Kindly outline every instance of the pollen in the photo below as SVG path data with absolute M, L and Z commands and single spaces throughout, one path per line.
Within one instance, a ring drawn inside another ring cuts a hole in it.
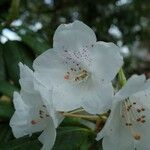
M 74 79 L 75 81 L 79 81 L 86 80 L 88 77 L 89 76 L 87 71 L 86 70 L 82 70 L 79 72 L 80 73 L 76 75 Z
M 136 132 L 136 133 L 133 134 L 133 138 L 136 140 L 140 140 L 141 139 L 141 135 L 140 134 Z
M 145 111 L 145 108 L 141 108 L 141 111 Z
M 80 67 L 76 68 L 78 67 L 74 68 L 70 68 L 68 72 L 64 75 L 64 79 L 67 80 L 73 81 L 74 82 L 79 83 L 83 81 L 86 81 L 88 79 L 89 75 L 90 75 L 88 71 L 85 70 L 87 69 L 83 69 Z

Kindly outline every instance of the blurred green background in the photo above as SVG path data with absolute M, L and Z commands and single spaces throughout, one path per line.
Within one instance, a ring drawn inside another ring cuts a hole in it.
M 32 63 L 35 58 L 49 48 L 52 47 L 53 41 L 53 35 L 57 27 L 62 23 L 68 23 L 77 19 L 82 21 L 92 28 L 96 33 L 98 40 L 109 42 L 113 42 L 120 46 L 122 55 L 124 56 L 125 62 L 124 68 L 127 76 L 128 77 L 134 73 L 140 74 L 145 73 L 147 77 L 150 77 L 150 0 L 0 0 L 0 150 L 11 149 L 18 150 L 28 149 L 35 145 L 34 149 L 39 149 L 40 145 L 38 141 L 34 137 L 17 140 L 15 140 L 8 125 L 9 119 L 13 113 L 12 96 L 14 90 L 19 90 L 19 74 L 18 61 L 24 63 L 32 69 Z M 17 147 L 18 142 L 21 146 Z M 8 142 L 10 146 L 6 146 Z

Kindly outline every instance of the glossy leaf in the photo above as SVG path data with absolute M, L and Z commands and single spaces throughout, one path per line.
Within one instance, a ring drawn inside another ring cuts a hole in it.
M 11 97 L 13 96 L 13 92 L 16 91 L 18 91 L 18 88 L 13 85 L 12 85 L 8 82 L 4 81 L 0 81 L 0 93 L 3 94 L 4 94 Z
M 0 80 L 5 80 L 6 76 L 5 67 L 3 56 L 3 46 L 4 45 L 0 44 Z
M 31 68 L 33 59 L 33 57 L 31 53 L 29 53 L 28 48 L 24 45 L 23 44 L 23 43 L 16 41 L 8 41 L 4 46 L 4 55 L 6 66 L 8 73 L 9 77 L 15 82 L 17 83 L 19 79 L 19 70 L 18 63 L 21 62 L 25 64 Z
M 95 135 L 91 130 L 85 128 L 79 127 L 61 127 L 60 129 L 59 127 L 57 134 L 57 138 L 55 144 L 53 148 L 53 150 L 60 150 L 58 149 L 65 150 L 70 150 L 85 149 L 89 149 L 91 145 L 94 141 Z
M 5 150 L 40 150 L 41 146 L 42 146 L 40 142 L 38 141 L 38 137 L 36 134 L 32 136 L 31 137 L 27 136 L 17 139 L 12 140 L 7 143 L 0 142 L 0 147 L 4 148 L 2 149 Z
M 31 48 L 32 48 L 33 52 L 37 55 L 39 55 L 45 51 L 50 47 L 46 41 L 45 41 L 41 38 L 36 36 L 35 38 L 34 36 L 27 34 L 29 35 L 22 35 L 21 38 L 22 36 L 22 41 L 26 44 Z
M 0 103 L 0 118 L 3 119 L 10 119 L 12 116 L 14 112 L 14 108 L 10 105 Z

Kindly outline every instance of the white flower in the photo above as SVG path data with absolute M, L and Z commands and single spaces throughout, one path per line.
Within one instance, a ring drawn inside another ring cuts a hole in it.
M 87 26 L 83 23 L 79 21 L 74 22 L 69 24 L 63 24 L 58 27 L 54 35 L 54 40 L 53 49 L 48 50 L 37 58 L 34 62 L 33 66 L 37 80 L 48 88 L 52 88 L 50 87 L 53 86 L 53 99 L 56 110 L 63 111 L 67 111 L 81 107 L 84 102 L 88 104 L 95 99 L 99 99 L 99 103 L 106 106 L 106 102 L 98 97 L 101 97 L 100 92 L 101 89 L 106 88 L 111 89 L 110 81 L 114 78 L 121 66 L 123 62 L 122 58 L 120 55 L 120 50 L 117 46 L 112 43 L 96 42 L 96 37 L 94 32 Z
M 112 106 L 112 109 L 109 117 L 103 129 L 97 136 L 97 140 L 101 139 L 103 136 L 103 149 L 106 150 L 150 150 L 150 145 L 149 141 L 150 137 L 150 129 L 149 131 L 150 123 L 150 81 L 145 79 L 144 75 L 139 76 L 135 75 L 133 75 L 127 82 L 123 88 L 116 94 L 114 98 L 115 100 Z
M 43 131 L 39 138 L 39 139 L 43 144 L 42 150 L 47 150 L 51 149 L 55 141 L 56 135 L 56 129 L 59 124 L 62 120 L 55 110 L 54 109 L 51 103 L 52 92 L 43 87 L 35 81 L 33 72 L 26 66 L 20 63 L 19 65 L 20 67 L 20 78 L 21 89 L 20 94 L 16 92 L 14 92 L 14 100 L 13 98 L 14 105 L 16 110 L 10 121 L 10 125 L 13 131 L 14 136 L 17 138 L 21 137 L 25 135 L 31 135 L 36 132 Z M 39 89 L 41 90 L 39 92 L 38 89 Z M 37 90 L 35 89 L 36 86 Z

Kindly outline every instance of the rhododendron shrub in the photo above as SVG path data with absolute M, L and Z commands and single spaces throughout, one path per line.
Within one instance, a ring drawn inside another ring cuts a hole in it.
M 44 150 L 57 149 L 63 149 L 67 150 L 78 149 L 98 149 L 102 146 L 98 140 L 102 140 L 102 144 L 103 150 L 149 150 L 150 148 L 149 142 L 150 134 L 149 125 L 150 127 L 150 81 L 146 79 L 144 75 L 134 75 L 127 80 L 122 70 L 123 58 L 120 53 L 120 48 L 114 44 L 101 41 L 97 41 L 96 36 L 92 29 L 79 20 L 72 23 L 60 25 L 56 30 L 53 39 L 53 48 L 49 49 L 35 59 L 33 63 L 33 71 L 26 66 L 19 62 L 20 70 L 20 80 L 21 92 L 14 92 L 13 100 L 15 108 L 15 112 L 11 118 L 10 123 L 14 136 L 17 138 L 27 135 L 32 136 L 33 133 L 40 132 L 39 141 L 44 145 L 40 148 Z

